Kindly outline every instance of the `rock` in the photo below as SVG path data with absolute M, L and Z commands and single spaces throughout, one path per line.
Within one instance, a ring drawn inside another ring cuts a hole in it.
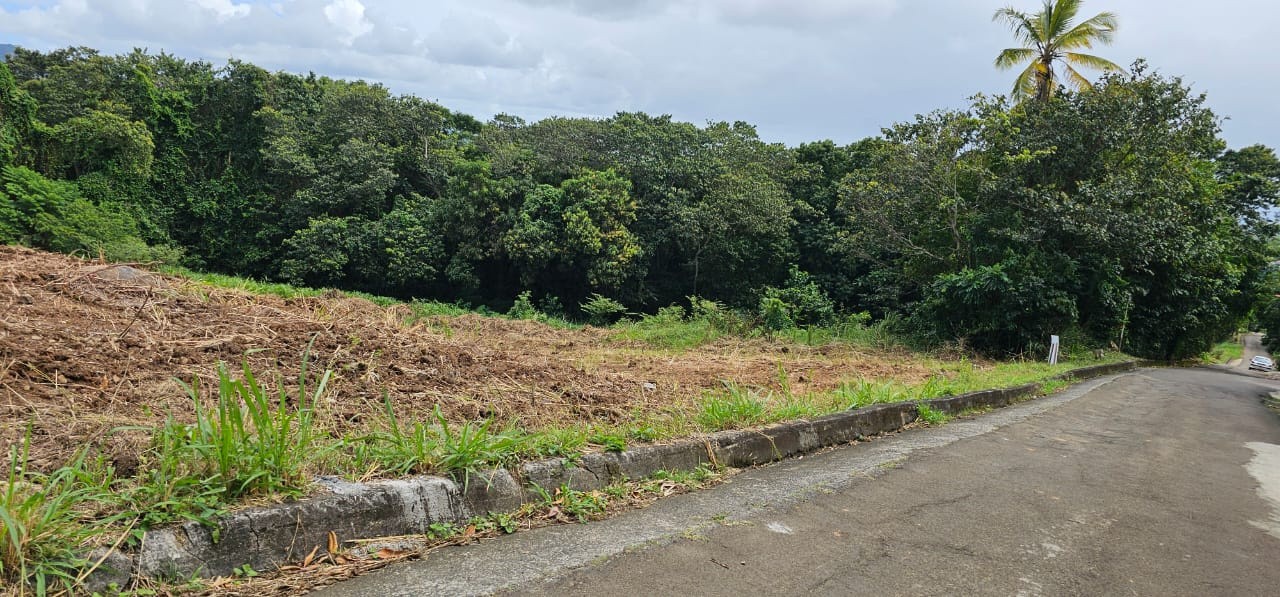
M 113 584 L 117 588 L 123 589 L 129 585 L 134 573 L 135 563 L 132 557 L 115 550 L 109 550 L 105 548 L 97 548 L 85 556 L 90 565 L 99 564 L 84 580 L 84 588 L 91 593 L 99 593 L 106 592 Z

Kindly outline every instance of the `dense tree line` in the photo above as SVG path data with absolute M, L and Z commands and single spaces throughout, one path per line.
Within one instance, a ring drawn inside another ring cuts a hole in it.
M 1225 151 L 1215 115 L 1180 80 L 1150 73 L 1140 63 L 1127 74 L 1109 74 L 1094 89 L 1017 104 L 978 96 L 967 110 L 930 113 L 844 147 L 826 140 L 792 148 L 764 142 L 746 122 L 695 125 L 634 112 L 601 119 L 553 118 L 531 123 L 505 115 L 486 123 L 412 96 L 395 96 L 379 85 L 281 73 L 234 61 L 222 67 L 139 51 L 115 57 L 71 47 L 47 53 L 18 49 L 0 69 L 0 240 L 137 261 L 161 259 L 221 272 L 395 296 L 461 301 L 503 309 L 524 291 L 540 305 L 575 307 L 597 293 L 639 312 L 702 297 L 752 312 L 771 311 L 783 325 L 829 322 L 843 312 L 893 318 L 909 335 L 929 343 L 960 341 L 989 354 L 1036 352 L 1052 332 L 1161 358 L 1192 355 L 1237 326 L 1263 292 L 1272 224 L 1262 214 L 1276 203 L 1277 156 L 1265 146 Z

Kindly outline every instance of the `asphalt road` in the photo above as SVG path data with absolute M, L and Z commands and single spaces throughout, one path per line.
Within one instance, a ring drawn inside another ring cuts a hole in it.
M 1280 595 L 1280 417 L 1260 405 L 1260 395 L 1280 388 L 1280 381 L 1207 369 L 1155 369 L 1092 381 L 1056 395 L 992 413 L 745 472 L 718 488 L 674 498 L 600 523 L 551 527 L 435 554 L 427 560 L 393 567 L 328 589 L 330 595 L 484 594 L 503 591 L 534 595 L 857 595 Z
M 1230 363 L 1235 368 L 1244 371 L 1248 371 L 1251 359 L 1255 356 L 1270 356 L 1266 349 L 1262 344 L 1262 335 L 1257 333 L 1251 333 L 1243 335 L 1243 352 L 1242 357 L 1238 363 Z

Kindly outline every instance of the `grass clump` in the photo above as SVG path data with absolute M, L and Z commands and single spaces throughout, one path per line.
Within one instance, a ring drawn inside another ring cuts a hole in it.
M 507 430 L 496 432 L 492 430 L 493 420 L 489 418 L 479 422 L 465 422 L 457 426 L 450 425 L 438 405 L 432 411 L 433 424 L 415 421 L 410 425 L 402 425 L 396 416 L 389 398 L 383 398 L 388 429 L 359 439 L 367 448 L 361 459 L 374 461 L 388 471 L 400 474 L 427 472 L 462 473 L 467 482 L 471 475 L 489 467 L 502 465 L 514 461 L 521 452 L 525 441 L 518 432 Z
M 705 395 L 696 417 L 696 421 L 704 430 L 717 431 L 754 425 L 766 421 L 767 402 L 758 395 L 757 391 L 745 388 L 735 383 L 725 382 L 724 393 Z
M 85 456 L 83 451 L 69 464 L 47 475 L 28 470 L 29 433 L 20 446 L 11 446 L 8 461 L 8 470 L 0 489 L 0 586 L 12 587 L 19 596 L 31 591 L 38 595 L 76 591 L 84 577 L 84 570 L 90 563 L 82 555 L 89 541 L 107 531 L 103 524 L 86 524 L 86 515 L 114 499 L 106 482 L 89 473 L 85 465 Z
M 940 425 L 949 421 L 951 417 L 939 410 L 925 404 L 918 404 L 917 409 L 919 419 L 928 425 Z
M 315 460 L 337 446 L 321 440 L 315 424 L 315 405 L 326 391 L 333 372 L 325 371 L 313 389 L 308 389 L 308 356 L 304 356 L 296 395 L 290 393 L 278 379 L 274 394 L 266 389 L 245 362 L 237 379 L 223 363 L 218 366 L 218 394 L 211 407 L 206 405 L 198 379 L 186 386 L 194 407 L 195 423 L 181 423 L 171 414 L 163 426 L 153 431 L 151 448 L 142 455 L 142 472 L 133 484 L 120 488 L 121 500 L 140 522 L 134 536 L 137 541 L 146 528 L 175 520 L 191 520 L 207 522 L 238 498 L 266 495 L 299 495 L 309 482 L 308 469 Z

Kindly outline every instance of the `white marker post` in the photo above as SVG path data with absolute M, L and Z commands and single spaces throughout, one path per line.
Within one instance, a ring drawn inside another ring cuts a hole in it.
M 1048 361 L 1050 365 L 1056 365 L 1058 361 L 1060 346 L 1060 338 L 1056 335 L 1051 335 L 1051 343 Z

